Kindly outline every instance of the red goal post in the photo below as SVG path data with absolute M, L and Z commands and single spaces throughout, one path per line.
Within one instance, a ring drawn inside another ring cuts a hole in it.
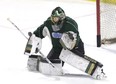
M 100 0 L 96 0 L 96 12 L 97 24 L 97 47 L 100 47 L 101 45 L 101 39 L 100 26 Z

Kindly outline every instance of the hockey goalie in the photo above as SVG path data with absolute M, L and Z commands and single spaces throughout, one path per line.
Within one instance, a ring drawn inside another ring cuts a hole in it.
M 32 71 L 38 71 L 44 74 L 51 75 L 62 75 L 66 72 L 63 72 L 62 68 L 65 62 L 80 70 L 86 73 L 92 77 L 96 79 L 103 79 L 105 74 L 102 68 L 103 66 L 104 65 L 99 62 L 85 55 L 84 46 L 84 44 L 81 39 L 78 30 L 78 26 L 76 22 L 71 18 L 65 15 L 65 14 L 64 10 L 60 7 L 56 7 L 52 12 L 51 16 L 39 27 L 32 33 L 29 33 L 30 38 L 28 40 L 25 50 L 24 54 L 29 55 L 29 57 L 27 65 L 28 69 Z M 53 47 L 52 48 L 46 58 L 40 51 L 42 43 L 42 39 L 47 36 L 50 38 Z M 37 53 L 40 53 L 40 55 L 37 55 Z

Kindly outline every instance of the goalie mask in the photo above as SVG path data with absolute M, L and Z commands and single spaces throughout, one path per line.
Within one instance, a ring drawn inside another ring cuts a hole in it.
M 54 31 L 57 31 L 61 29 L 63 24 L 63 20 L 65 19 L 65 13 L 63 9 L 59 7 L 56 7 L 52 12 L 51 16 L 51 20 L 53 23 L 52 27 Z

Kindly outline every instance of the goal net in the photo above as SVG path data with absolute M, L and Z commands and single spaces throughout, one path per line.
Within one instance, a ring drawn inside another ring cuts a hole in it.
M 101 15 L 97 15 L 98 17 L 97 18 L 98 24 L 96 25 L 99 25 L 98 28 L 100 31 L 99 31 L 101 35 L 100 40 L 101 38 L 101 44 L 107 44 L 116 43 L 116 0 L 96 0 L 96 3 L 98 3 L 97 8 L 98 12 L 97 10 L 98 13 L 96 13 Z M 100 30 L 99 28 L 100 26 Z

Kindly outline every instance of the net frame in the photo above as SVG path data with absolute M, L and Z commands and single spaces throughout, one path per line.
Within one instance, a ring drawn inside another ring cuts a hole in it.
M 102 43 L 103 44 L 109 44 L 116 43 L 116 32 L 115 34 L 116 30 L 116 24 L 115 26 L 116 20 L 116 16 L 115 11 L 116 13 L 116 5 L 115 7 L 116 2 L 113 2 L 113 0 L 96 0 L 96 11 L 97 25 L 97 47 L 100 47 Z M 114 3 L 114 7 L 112 9 L 111 4 L 113 6 L 112 3 L 113 5 Z M 107 29 L 102 29 L 105 28 Z

